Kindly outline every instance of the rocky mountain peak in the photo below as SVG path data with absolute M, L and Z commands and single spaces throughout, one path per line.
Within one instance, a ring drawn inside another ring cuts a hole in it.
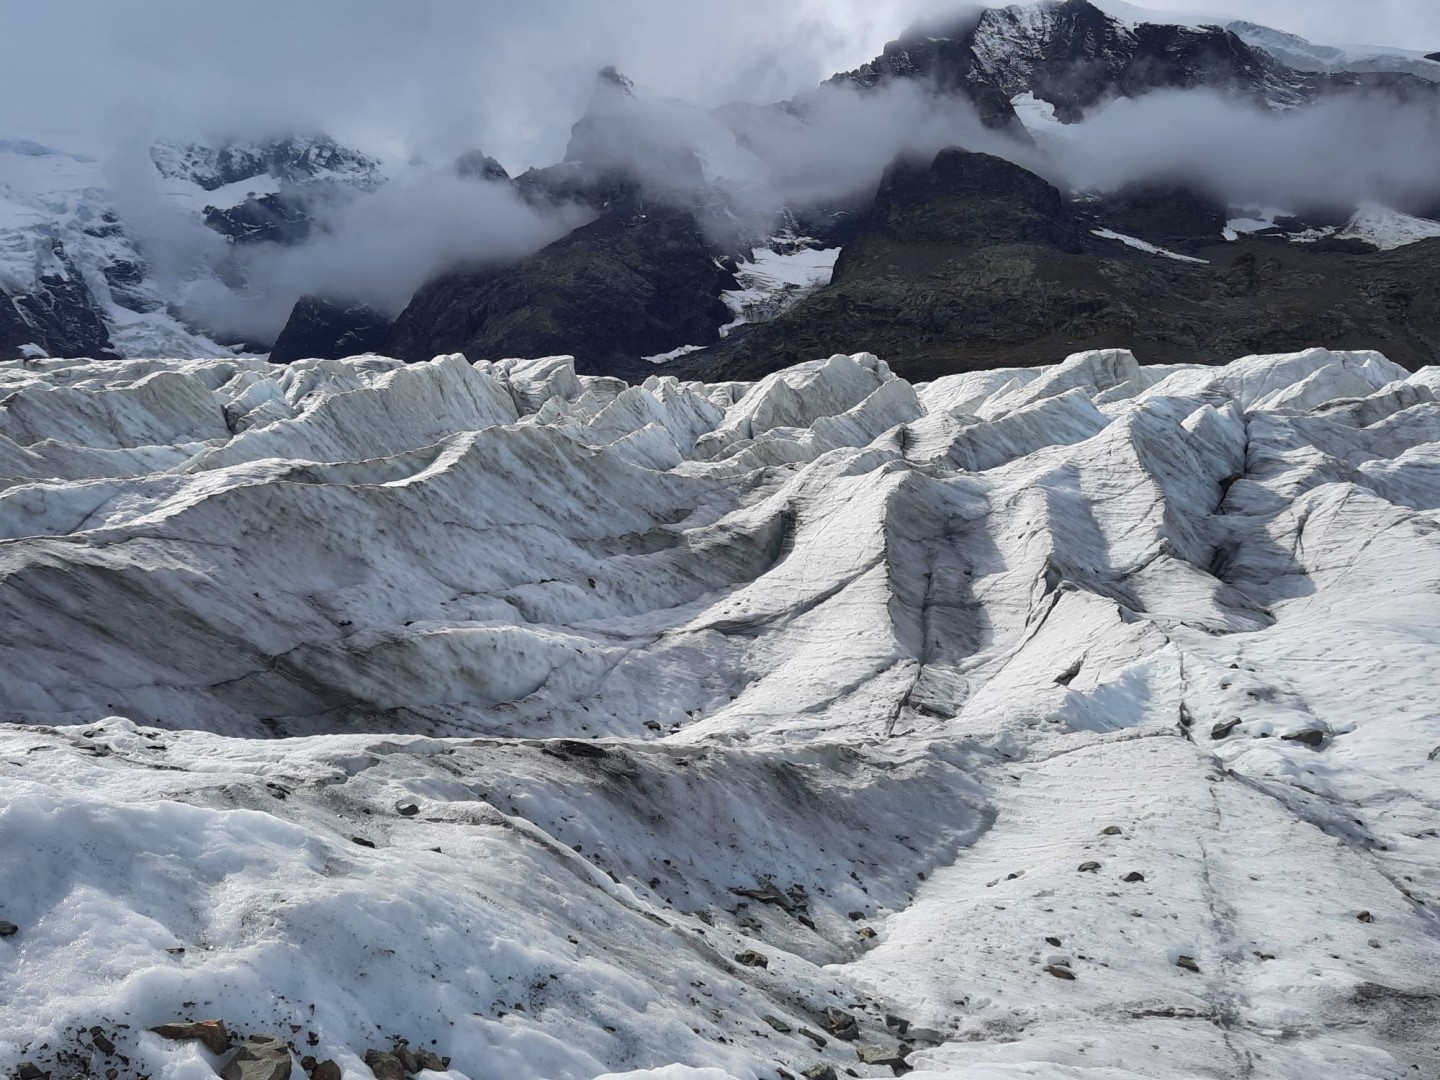
M 987 9 L 945 21 L 921 24 L 885 47 L 880 57 L 838 78 L 869 88 L 894 79 L 924 79 L 942 93 L 959 93 L 970 98 L 990 127 L 1006 128 L 1015 120 L 1008 101 L 1019 94 L 1030 93 L 1054 106 L 1059 120 L 1074 123 L 1098 103 L 1116 96 L 1137 97 L 1155 90 L 1206 87 L 1238 93 L 1272 106 L 1298 105 L 1312 88 L 1235 33 L 1217 25 L 1196 27 L 1150 23 L 1127 24 L 1086 0 L 1049 0 Z
M 378 160 L 342 145 L 327 135 L 295 135 L 258 141 L 179 142 L 159 141 L 151 149 L 151 160 L 162 177 L 192 181 L 206 191 L 214 191 L 227 185 L 266 176 L 285 183 L 301 185 L 316 182 L 330 182 L 363 189 L 373 188 L 382 182 Z

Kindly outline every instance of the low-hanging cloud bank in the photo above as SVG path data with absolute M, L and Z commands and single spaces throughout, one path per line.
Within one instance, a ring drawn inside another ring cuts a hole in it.
M 232 249 L 231 256 L 244 287 L 231 289 L 218 277 L 200 277 L 185 294 L 184 314 L 219 333 L 260 341 L 273 339 L 300 297 L 313 293 L 337 301 L 365 304 L 391 317 L 398 315 L 419 287 L 438 274 L 461 264 L 499 264 L 517 259 L 540 248 L 588 220 L 590 211 L 569 205 L 543 209 L 524 202 L 508 184 L 462 177 L 454 169 L 416 167 L 400 174 L 380 188 L 318 214 L 312 238 L 297 247 L 262 245 Z
M 1375 92 L 1334 95 L 1307 107 L 1278 112 L 1260 108 L 1209 90 L 1155 92 L 1139 99 L 1117 99 L 1096 110 L 1081 123 L 1042 140 L 1043 153 L 1030 162 L 1049 177 L 1077 190 L 1112 190 L 1134 181 L 1181 180 L 1239 205 L 1256 204 L 1288 208 L 1349 207 L 1372 201 L 1402 208 L 1433 207 L 1440 199 L 1440 96 L 1403 102 L 1390 94 Z

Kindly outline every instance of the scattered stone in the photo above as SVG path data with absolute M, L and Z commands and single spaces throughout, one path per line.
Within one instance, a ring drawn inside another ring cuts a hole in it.
M 805 1070 L 802 1074 L 805 1080 L 839 1080 L 834 1068 L 827 1064 L 817 1064 Z
M 1175 966 L 1199 974 L 1201 970 L 1197 962 L 1191 956 L 1181 955 L 1175 961 Z
M 1299 732 L 1282 736 L 1282 741 L 1294 741 L 1310 747 L 1317 747 L 1323 744 L 1325 737 L 1325 732 L 1317 729 L 1306 729 Z
M 30 1061 L 20 1061 L 17 1066 L 15 1075 L 17 1080 L 50 1080 L 50 1074 L 42 1071 Z
M 342 1074 L 338 1065 L 335 1061 L 328 1059 L 317 1064 L 312 1073 L 311 1080 L 342 1080 Z
M 440 1056 L 429 1050 L 422 1049 L 414 1052 L 414 1057 L 420 1069 L 438 1072 L 443 1072 L 449 1070 L 450 1058 Z
M 863 1064 L 902 1069 L 906 1067 L 904 1054 L 901 1050 L 871 1045 L 857 1047 L 857 1056 Z
M 176 1022 L 164 1024 L 150 1030 L 163 1038 L 178 1041 L 200 1041 L 213 1054 L 222 1054 L 229 1048 L 230 1036 L 223 1021 L 211 1019 L 195 1022 Z
M 1214 740 L 1220 740 L 1225 738 L 1239 725 L 1240 720 L 1237 718 L 1217 723 L 1211 730 L 1211 738 Z
M 759 888 L 735 888 L 730 891 L 735 893 L 763 903 L 776 905 L 787 911 L 791 910 L 794 905 L 790 897 L 778 889 L 771 882 L 763 882 Z
M 1267 961 L 1276 959 L 1276 955 L 1260 951 L 1255 951 L 1254 955 L 1262 961 Z
M 873 939 L 877 936 L 877 932 L 872 928 L 867 926 L 856 931 L 857 935 L 867 940 Z
M 788 1034 L 793 1030 L 790 1025 L 778 1018 L 767 1014 L 761 1018 L 775 1031 L 782 1034 Z
M 1051 975 L 1056 978 L 1069 981 L 1074 981 L 1076 977 L 1074 973 L 1069 967 L 1058 964 L 1047 965 L 1044 970 Z
M 1045 938 L 1045 942 L 1053 947 L 1060 947 L 1062 944 L 1062 939 L 1055 936 L 1050 936 Z
M 1091 860 L 1080 863 L 1078 870 L 1080 872 L 1095 872 L 1099 870 L 1102 864 L 1097 861 Z
M 858 1036 L 859 1032 L 858 1021 L 850 1014 L 840 1009 L 830 1007 L 825 1010 L 822 1026 L 836 1038 L 846 1041 L 854 1041 Z
M 368 848 L 375 848 L 376 846 L 374 842 L 368 839 L 357 836 L 350 838 L 354 844 Z
M 904 1018 L 891 1014 L 887 1014 L 883 1017 L 887 1027 L 895 1029 L 900 1036 L 905 1036 L 910 1027 L 910 1021 Z
M 1356 918 L 1363 923 L 1369 923 L 1373 922 L 1373 915 L 1367 910 L 1357 913 Z
M 17 934 L 19 929 L 17 925 L 4 920 L 0 920 L 0 938 L 13 936 Z
M 407 1080 L 405 1071 L 399 1059 L 391 1053 L 371 1049 L 366 1051 L 364 1058 L 364 1062 L 378 1080 Z
M 754 950 L 745 950 L 735 955 L 735 961 L 745 967 L 758 968 L 768 968 L 769 961 L 767 956 Z
M 1102 835 L 1114 836 L 1115 835 L 1121 835 L 1122 831 L 1120 827 L 1112 825 L 1102 830 Z
M 398 814 L 403 817 L 412 817 L 418 815 L 420 808 L 417 803 L 406 801 L 397 802 L 395 809 Z
M 1135 883 L 1145 881 L 1144 875 L 1138 871 L 1133 871 L 1123 876 L 1121 880 L 1126 883 Z
M 99 1027 L 95 1027 L 90 1030 L 92 1044 L 105 1055 L 109 1056 L 114 1054 L 116 1049 L 115 1044 Z
M 251 1035 L 219 1072 L 222 1080 L 289 1080 L 292 1068 L 290 1052 L 285 1042 L 277 1036 L 268 1034 Z
M 852 921 L 861 921 L 866 917 L 863 911 L 850 911 L 848 914 L 848 918 Z
M 313 1074 L 318 1064 L 317 1059 L 312 1055 L 306 1055 L 301 1058 L 300 1065 L 303 1072 L 309 1076 Z
M 828 1040 L 823 1036 L 809 1028 L 802 1027 L 800 1030 L 801 1035 L 815 1043 L 818 1049 L 822 1049 L 828 1044 Z

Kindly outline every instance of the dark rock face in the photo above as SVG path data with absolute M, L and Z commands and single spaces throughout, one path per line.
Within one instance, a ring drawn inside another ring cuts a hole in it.
M 877 193 L 863 237 L 884 239 L 896 246 L 974 247 L 997 243 L 1030 243 L 1050 245 L 1074 252 L 1082 251 L 1082 241 L 1058 191 L 1038 176 L 1003 159 L 953 148 L 942 151 L 930 162 L 905 161 L 888 171 Z M 836 268 L 835 281 L 841 281 L 865 265 L 863 247 L 857 255 L 845 250 Z
M 739 330 L 720 345 L 666 368 L 687 377 L 748 378 L 839 351 L 874 351 L 911 380 L 988 367 L 1047 365 L 1086 348 L 1128 347 L 1144 362 L 1215 362 L 1249 353 L 1291 351 L 1313 346 L 1380 349 L 1397 362 L 1412 367 L 1430 363 L 1440 345 L 1440 239 L 1381 253 L 1263 238 L 1190 243 L 1195 263 L 1138 251 L 1090 233 L 1103 219 L 1084 221 L 1044 182 L 997 158 L 946 150 L 927 171 L 901 165 L 886 178 L 863 233 L 842 253 L 832 282 L 772 322 Z M 1147 199 L 1122 203 L 1110 226 L 1121 233 L 1150 219 Z M 1212 228 L 1212 212 L 1197 202 L 1183 231 Z
M 455 170 L 462 178 L 496 182 L 507 182 L 511 179 L 504 167 L 495 159 L 478 150 L 468 152 L 457 159 L 454 164 Z
M 1169 248 L 1188 251 L 1197 246 L 1213 245 L 1226 228 L 1229 215 L 1223 202 L 1203 195 L 1179 183 L 1132 185 L 1085 208 L 1098 225 Z
M 272 193 L 257 197 L 252 196 L 236 206 L 224 209 L 207 206 L 203 214 L 206 225 L 238 244 L 270 242 L 289 245 L 302 243 L 311 235 L 312 219 L 303 199 L 291 193 Z
M 284 328 L 271 349 L 271 363 L 288 363 L 307 358 L 337 359 L 363 353 L 384 351 L 389 341 L 391 321 L 383 315 L 364 305 L 345 305 L 314 296 L 304 296 L 295 306 Z
M 48 355 L 70 357 L 115 358 L 107 327 L 91 293 L 77 267 L 57 240 L 52 249 L 53 269 L 39 277 L 36 288 L 28 293 L 11 296 L 0 293 L 0 359 L 18 359 L 22 345 L 36 344 Z
M 640 356 L 668 351 L 682 345 L 712 343 L 731 316 L 718 294 L 735 286 L 734 276 L 719 266 L 710 242 L 692 212 L 628 201 L 515 265 L 454 272 L 423 286 L 397 321 L 390 350 L 406 360 L 420 361 L 441 353 L 461 351 L 472 360 L 570 353 L 583 371 L 633 371 Z

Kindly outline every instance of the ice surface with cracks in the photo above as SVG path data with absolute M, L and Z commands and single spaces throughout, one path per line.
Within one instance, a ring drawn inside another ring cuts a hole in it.
M 221 1017 L 239 1033 L 272 1032 L 362 1078 L 364 1052 L 401 1038 L 449 1057 L 455 1078 L 759 1080 L 824 1064 L 876 1077 L 857 1045 L 903 1055 L 922 1080 L 1407 1077 L 1436 1071 L 1440 992 L 1440 713 L 1432 688 L 1440 647 L 1440 369 L 1408 373 L 1376 353 L 1315 351 L 1207 366 L 1142 367 L 1123 349 L 1082 353 L 1053 368 L 971 372 L 912 387 L 873 355 L 833 356 L 745 384 L 577 377 L 569 358 L 406 364 L 376 356 L 275 367 L 254 359 L 16 362 L 0 366 L 0 882 L 0 916 L 18 929 L 0 940 L 0 1071 L 78 1053 L 97 1074 L 117 1065 L 87 1032 L 99 1025 L 131 1073 L 173 1080 L 209 1076 L 220 1059 L 147 1030 L 180 1017 Z M 835 1038 L 833 1008 L 855 1018 L 858 1041 Z

